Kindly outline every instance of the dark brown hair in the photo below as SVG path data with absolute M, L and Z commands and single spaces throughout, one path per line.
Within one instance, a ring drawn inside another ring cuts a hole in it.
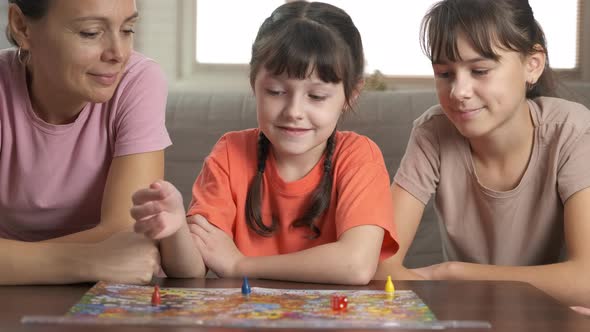
M 253 88 L 257 73 L 263 67 L 275 75 L 286 73 L 289 78 L 304 79 L 315 72 L 322 81 L 332 83 L 342 82 L 347 105 L 352 108 L 353 93 L 363 79 L 364 67 L 364 55 L 360 34 L 349 15 L 339 8 L 325 3 L 317 2 L 293 1 L 279 7 L 262 23 L 252 47 L 252 57 L 250 63 L 250 82 Z M 323 175 L 320 182 L 311 195 L 308 209 L 303 215 L 292 223 L 292 227 L 308 227 L 312 233 L 311 238 L 316 238 L 321 234 L 318 226 L 314 223 L 326 210 L 330 205 L 332 186 L 332 157 L 336 143 L 334 133 L 328 139 L 325 154 Z M 264 236 L 271 236 L 276 229 L 277 220 L 273 217 L 270 225 L 265 224 L 261 217 L 262 180 L 271 142 L 261 132 L 258 142 L 258 157 L 257 173 L 251 181 L 246 200 L 246 219 L 248 226 L 258 234 Z
M 36 20 L 40 19 L 46 15 L 50 4 L 50 0 L 8 0 L 8 3 L 17 5 L 25 16 L 31 19 Z M 10 26 L 6 26 L 6 36 L 9 42 L 15 46 L 19 46 L 12 34 L 10 30 Z
M 444 0 L 434 5 L 423 18 L 421 29 L 421 45 L 424 52 L 433 63 L 437 63 L 444 57 L 451 61 L 461 60 L 457 45 L 458 35 L 463 34 L 469 40 L 474 48 L 480 55 L 498 61 L 500 56 L 493 50 L 497 47 L 517 52 L 525 56 L 541 51 L 545 53 L 547 60 L 543 73 L 539 79 L 534 85 L 527 88 L 526 98 L 534 98 L 540 96 L 555 96 L 555 82 L 553 73 L 550 67 L 545 36 L 541 27 L 534 17 L 532 9 L 527 0 Z

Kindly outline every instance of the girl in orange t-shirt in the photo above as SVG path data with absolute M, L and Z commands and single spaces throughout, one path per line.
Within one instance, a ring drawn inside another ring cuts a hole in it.
M 349 16 L 339 8 L 323 3 L 296 1 L 279 6 L 262 25 L 253 46 L 250 67 L 250 80 L 256 99 L 258 128 L 225 134 L 213 148 L 193 186 L 193 198 L 186 215 L 180 193 L 169 183 L 161 181 L 135 193 L 131 213 L 136 220 L 135 231 L 159 240 L 163 267 L 169 277 L 203 277 L 207 267 L 222 277 L 247 277 L 346 284 L 366 284 L 373 278 L 379 262 L 397 252 L 388 174 L 379 148 L 366 137 L 350 132 L 340 132 L 335 129 L 342 113 L 350 110 L 363 85 L 364 59 L 360 35 Z

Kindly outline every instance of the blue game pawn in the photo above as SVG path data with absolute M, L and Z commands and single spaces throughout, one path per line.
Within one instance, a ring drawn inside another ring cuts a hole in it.
M 243 281 L 241 289 L 242 294 L 244 295 L 248 295 L 251 293 L 251 289 L 249 283 L 248 284 L 248 279 L 245 275 L 245 277 L 243 277 Z

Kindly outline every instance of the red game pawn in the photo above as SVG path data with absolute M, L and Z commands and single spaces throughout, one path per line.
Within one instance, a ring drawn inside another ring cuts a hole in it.
M 154 306 L 160 305 L 161 303 L 161 299 L 160 295 L 159 286 L 157 285 L 154 287 L 154 291 L 152 295 L 151 304 Z
M 346 296 L 333 295 L 331 299 L 332 309 L 335 311 L 344 311 L 347 309 L 347 305 L 348 301 Z

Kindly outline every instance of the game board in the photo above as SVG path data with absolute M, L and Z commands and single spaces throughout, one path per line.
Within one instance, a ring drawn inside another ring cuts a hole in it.
M 489 323 L 483 322 L 438 321 L 432 312 L 414 292 L 406 290 L 397 290 L 393 296 L 383 291 L 349 290 L 297 290 L 273 289 L 253 287 L 251 295 L 243 296 L 240 289 L 222 288 L 160 288 L 161 304 L 155 306 L 151 304 L 151 298 L 154 287 L 104 283 L 99 282 L 85 294 L 82 298 L 65 316 L 51 317 L 39 317 L 31 316 L 22 318 L 24 323 L 114 324 L 135 325 L 173 325 L 257 328 L 408 328 L 439 329 L 447 327 L 489 327 Z M 348 296 L 348 309 L 341 312 L 334 311 L 330 304 L 331 296 L 336 294 Z

